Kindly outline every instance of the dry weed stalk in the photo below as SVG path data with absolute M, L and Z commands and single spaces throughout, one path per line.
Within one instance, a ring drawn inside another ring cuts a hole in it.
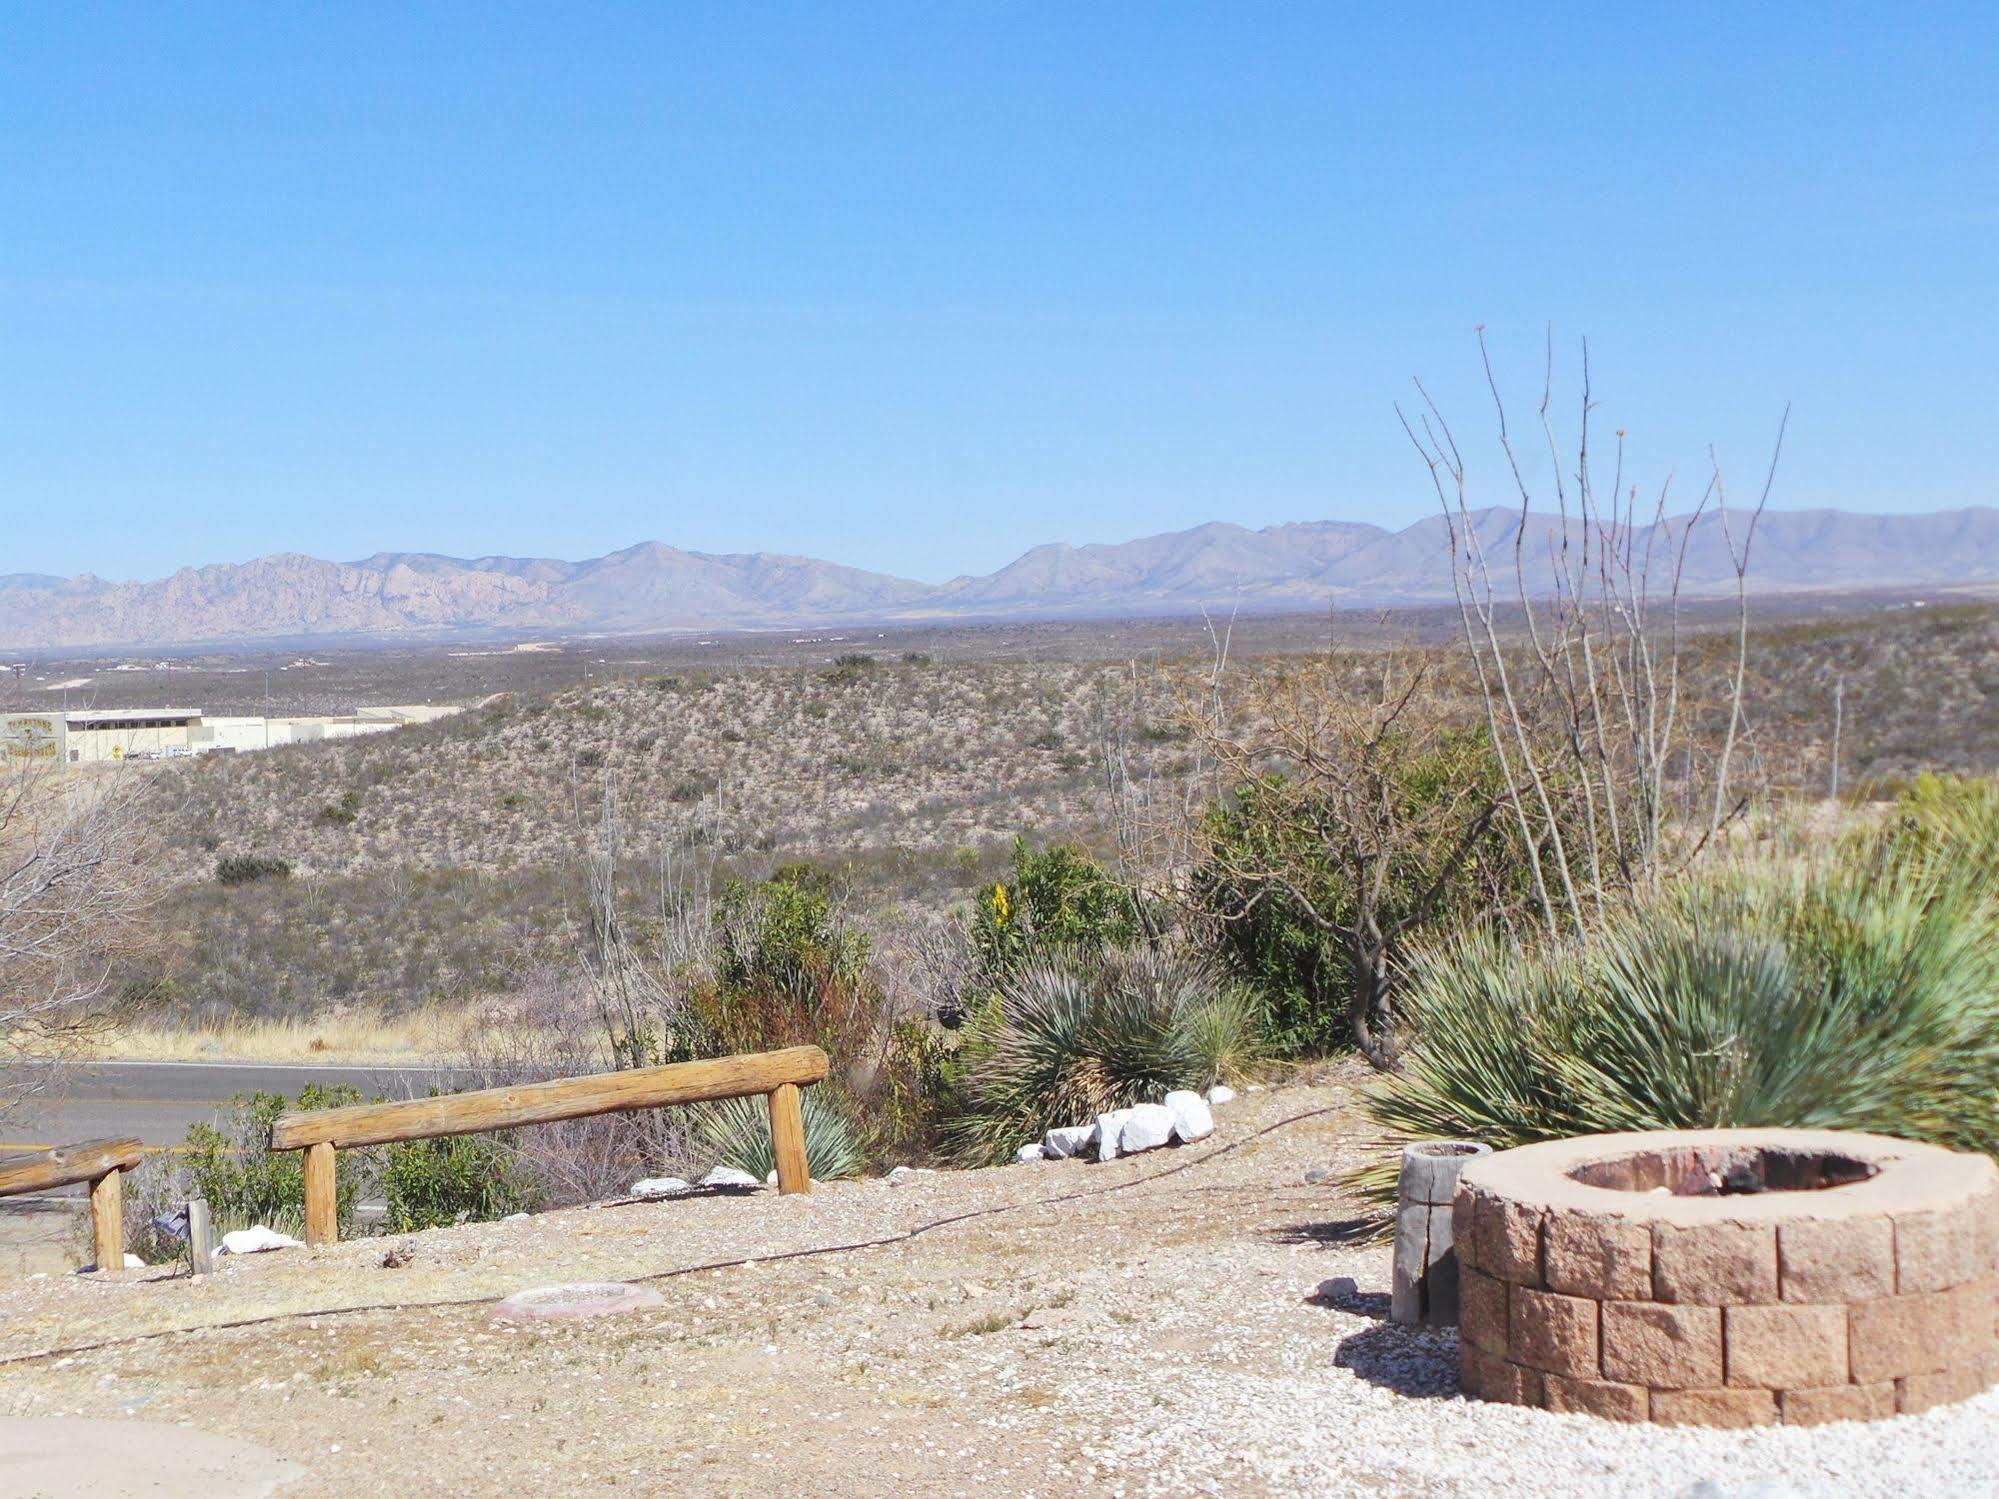
M 1730 513 L 1720 461 L 1711 447 L 1707 484 L 1690 515 L 1669 517 L 1670 475 L 1659 485 L 1647 519 L 1637 484 L 1625 482 L 1625 431 L 1619 430 L 1607 499 L 1592 468 L 1590 371 L 1585 343 L 1573 468 L 1568 474 L 1553 417 L 1553 353 L 1550 339 L 1538 417 L 1553 476 L 1554 515 L 1537 517 L 1481 327 L 1478 336 L 1484 375 L 1497 418 L 1497 439 L 1519 510 L 1508 524 L 1494 526 L 1499 510 L 1473 510 L 1466 462 L 1444 416 L 1419 380 L 1420 410 L 1397 414 L 1429 473 L 1450 534 L 1454 592 L 1509 810 L 1523 841 L 1551 857 L 1532 861 L 1539 902 L 1549 933 L 1603 917 L 1616 897 L 1696 858 L 1752 800 L 1734 781 L 1734 757 L 1743 735 L 1749 616 L 1747 578 L 1755 531 L 1770 496 L 1789 412 L 1780 423 L 1763 489 L 1747 516 Z M 1719 737 L 1703 733 L 1684 697 L 1681 588 L 1688 548 L 1704 518 L 1720 526 L 1734 577 L 1734 646 Z M 1491 549 L 1511 544 L 1512 584 L 1496 583 Z

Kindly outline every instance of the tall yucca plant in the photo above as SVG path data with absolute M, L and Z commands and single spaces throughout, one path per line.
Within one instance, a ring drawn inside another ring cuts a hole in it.
M 1896 820 L 1885 832 L 1852 841 L 1818 867 L 1733 869 L 1684 882 L 1575 943 L 1532 951 L 1473 934 L 1432 949 L 1412 964 L 1408 1005 L 1415 1034 L 1404 1070 L 1375 1090 L 1368 1107 L 1392 1137 L 1471 1137 L 1502 1147 L 1581 1133 L 1685 1127 L 1781 1125 L 1862 1129 L 1986 1151 L 1999 1142 L 1999 800 L 1980 791 Z M 1363 1173 L 1363 1185 L 1378 1189 L 1386 1179 L 1378 1166 Z

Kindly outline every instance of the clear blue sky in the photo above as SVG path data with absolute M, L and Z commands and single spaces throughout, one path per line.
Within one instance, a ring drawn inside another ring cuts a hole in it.
M 379 549 L 586 556 L 648 537 L 706 550 L 783 549 L 934 579 L 996 567 L 1038 540 L 1116 540 L 1218 518 L 1253 524 L 1333 516 L 1405 524 L 1433 503 L 1391 412 L 1412 374 L 1429 378 L 1466 429 L 1484 431 L 1471 328 L 1487 323 L 1505 375 L 1530 397 L 1544 328 L 1591 338 L 1605 422 L 1626 424 L 1646 472 L 1698 469 L 1711 439 L 1747 488 L 1786 399 L 1796 404 L 1779 503 L 1903 511 L 1992 502 L 1999 463 L 1999 14 L 1983 5 L 1570 7 L 947 3 L 900 5 L 12 6 L 0 48 L 0 570 L 140 576 L 287 548 L 349 559 Z

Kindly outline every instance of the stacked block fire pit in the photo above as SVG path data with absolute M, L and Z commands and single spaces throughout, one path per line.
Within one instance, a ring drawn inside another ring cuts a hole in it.
M 1669 1132 L 1585 1137 L 1518 1148 L 1467 1162 L 1453 1204 L 1453 1237 L 1460 1275 L 1461 1382 L 1468 1395 L 1631 1421 L 1727 1426 L 1874 1419 L 1963 1399 L 1999 1379 L 1999 1173 L 1989 1159 L 1861 1133 L 1769 1129 Z

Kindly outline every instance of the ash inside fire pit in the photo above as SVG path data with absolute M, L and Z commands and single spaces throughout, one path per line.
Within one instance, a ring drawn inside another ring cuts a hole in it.
M 1571 1178 L 1586 1185 L 1613 1190 L 1691 1196 L 1721 1196 L 1830 1189 L 1867 1180 L 1877 1174 L 1879 1167 L 1857 1158 L 1832 1152 L 1767 1148 L 1712 1148 L 1671 1149 L 1637 1153 L 1583 1164 L 1569 1171 Z

